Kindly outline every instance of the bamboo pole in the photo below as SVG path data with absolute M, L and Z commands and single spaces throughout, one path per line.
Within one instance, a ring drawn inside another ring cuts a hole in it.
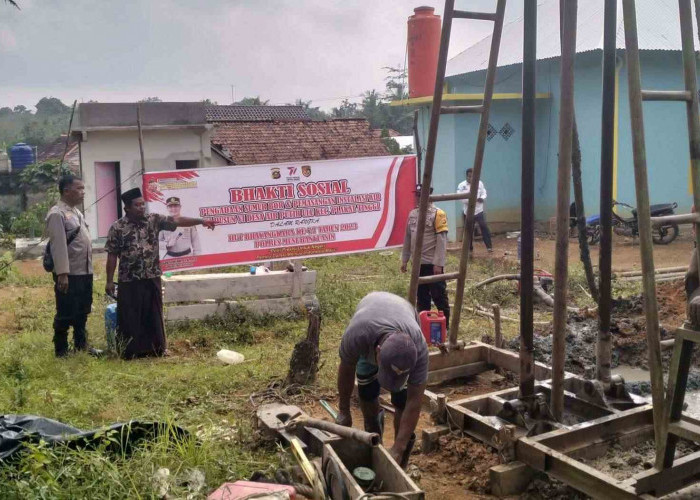
M 416 179 L 421 179 L 422 161 L 422 153 L 418 128 L 418 124 L 419 110 L 415 109 L 413 117 L 413 130 L 414 142 L 416 157 L 416 168 L 417 174 Z
M 643 276 L 643 291 L 646 320 L 648 349 L 648 362 L 650 373 L 657 466 L 663 461 L 664 435 L 663 419 L 664 415 L 664 388 L 661 358 L 660 339 L 654 270 L 652 234 L 645 144 L 638 43 L 635 0 L 622 0 L 624 22 L 630 110 L 633 146 L 634 168 L 639 230 L 639 237 Z
M 685 273 L 689 270 L 687 266 L 678 266 L 674 267 L 655 269 L 655 274 L 659 275 L 662 274 L 681 273 Z M 635 270 L 633 271 L 624 271 L 615 273 L 615 278 L 623 278 L 627 277 L 640 276 L 643 274 L 641 270 Z
M 497 68 L 497 63 L 499 52 L 506 4 L 506 0 L 497 0 L 494 27 L 491 43 L 484 93 L 483 104 L 484 109 L 481 115 L 470 186 L 470 193 L 476 193 L 480 181 L 489 123 L 489 116 Z M 470 244 L 473 238 L 475 209 L 477 197 L 471 195 L 467 208 L 465 228 L 460 259 L 459 274 L 454 301 L 455 307 L 452 313 L 449 337 L 449 346 L 456 346 L 466 281 L 468 263 L 470 255 Z M 419 227 L 423 227 L 419 219 Z M 416 233 L 421 234 L 422 230 Z
M 596 350 L 596 377 L 605 387 L 609 386 L 611 379 L 612 341 L 610 330 L 611 323 L 612 289 L 612 215 L 614 165 L 615 105 L 616 49 L 617 9 L 617 0 L 605 0 L 604 13 L 603 95 L 602 112 L 600 202 L 601 234 L 599 258 L 599 317 Z
M 139 147 L 141 164 L 141 168 L 142 180 L 145 173 L 145 162 L 143 146 L 143 142 L 142 127 L 140 111 L 140 104 L 137 103 L 137 125 L 138 131 Z
M 679 0 L 679 10 L 685 89 L 692 97 L 686 104 L 691 170 L 691 177 L 694 206 L 700 208 L 700 121 L 698 117 L 700 113 L 700 105 L 698 95 L 696 57 L 694 45 L 693 18 L 692 5 L 690 0 Z M 666 406 L 663 410 L 663 419 L 660 428 L 660 437 L 657 433 L 656 462 L 656 468 L 660 470 L 673 464 L 676 445 L 678 437 L 668 435 L 668 425 L 671 420 L 679 419 L 681 415 L 681 406 L 686 387 L 677 388 L 679 380 L 683 380 L 683 367 L 677 373 L 677 380 L 668 380 L 668 385 L 666 393 Z M 700 245 L 700 233 L 697 220 L 694 227 L 696 246 Z M 683 357 L 677 349 L 674 353 L 674 360 L 678 359 L 677 354 Z M 656 412 L 654 412 L 654 422 L 656 431 Z M 698 260 L 700 264 L 700 252 L 696 252 Z M 696 10 L 700 3 L 696 0 L 695 4 Z M 700 13 L 696 11 L 697 19 L 700 19 Z M 687 379 L 687 365 L 684 377 Z M 663 391 L 663 378 L 660 391 Z M 672 367 L 669 373 L 675 373 Z M 681 394 L 674 394 L 678 389 Z M 652 378 L 652 391 L 653 387 L 654 378 Z
M 553 319 L 552 375 L 551 408 L 554 417 L 560 422 L 563 415 L 564 387 L 565 341 L 568 312 L 567 308 L 569 225 L 569 210 L 571 178 L 572 138 L 574 103 L 574 65 L 576 45 L 577 0 L 560 0 L 562 44 L 560 94 L 559 140 L 558 189 L 556 220 L 556 245 L 554 278 L 555 284 Z
M 77 105 L 77 100 L 74 100 L 71 111 L 68 130 L 63 153 L 60 160 L 59 169 L 61 168 L 63 164 L 69 147 L 70 141 L 70 137 L 72 130 L 72 125 L 74 117 L 74 113 Z M 82 177 L 82 165 L 79 172 Z
M 443 18 L 440 47 L 437 66 L 430 122 L 427 141 L 427 148 L 423 170 L 421 194 L 418 209 L 417 227 L 421 228 L 425 227 L 436 148 L 440 113 L 442 105 L 443 87 L 447 62 L 448 51 L 454 7 L 454 0 L 446 0 Z M 411 304 L 415 306 L 417 301 L 417 294 L 422 252 L 424 237 L 424 231 L 416 231 L 414 247 L 412 254 L 412 263 L 408 299 Z M 459 323 L 459 316 L 458 312 L 461 305 L 456 303 L 454 318 L 451 326 Z M 452 333 L 450 333 L 450 344 L 453 343 Z
M 497 303 L 492 305 L 493 314 L 495 335 L 494 338 L 494 343 L 495 347 L 499 348 L 503 348 L 503 340 L 501 324 L 500 306 Z M 532 324 L 532 320 L 530 323 Z

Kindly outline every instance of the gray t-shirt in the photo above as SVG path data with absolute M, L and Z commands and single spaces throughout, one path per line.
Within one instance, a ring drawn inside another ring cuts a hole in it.
M 412 385 L 420 385 L 426 382 L 428 377 L 428 348 L 418 322 L 418 317 L 415 310 L 408 301 L 396 295 L 385 292 L 372 292 L 364 297 L 358 304 L 357 309 L 343 335 L 339 350 L 340 358 L 347 363 L 356 364 L 362 355 L 366 362 L 375 363 L 375 348 L 378 341 L 385 333 L 399 331 L 409 334 L 416 345 L 417 353 L 417 359 L 416 364 L 409 374 L 408 383 Z

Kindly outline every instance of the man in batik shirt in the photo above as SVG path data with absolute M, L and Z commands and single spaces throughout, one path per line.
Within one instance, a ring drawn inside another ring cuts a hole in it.
M 125 358 L 153 355 L 165 355 L 166 345 L 161 287 L 161 272 L 159 264 L 159 250 L 158 233 L 162 230 L 174 231 L 178 227 L 190 227 L 198 225 L 213 229 L 215 223 L 198 218 L 170 217 L 159 214 L 146 215 L 146 203 L 139 188 L 126 191 L 122 196 L 126 215 L 111 226 L 105 247 L 108 254 L 106 294 L 115 296 L 114 274 L 119 260 L 119 287 L 117 297 L 117 345 Z

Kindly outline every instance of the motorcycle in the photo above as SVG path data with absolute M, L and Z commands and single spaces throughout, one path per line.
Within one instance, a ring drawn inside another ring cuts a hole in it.
M 614 211 L 612 214 L 612 223 L 614 233 L 622 236 L 635 237 L 639 236 L 638 229 L 638 216 L 636 208 L 624 203 L 613 200 L 613 207 L 618 206 L 626 208 L 631 212 L 632 217 L 623 217 Z M 679 225 L 673 221 L 662 225 L 653 227 L 652 232 L 652 239 L 655 244 L 669 244 L 676 239 L 679 233 Z M 594 215 L 587 218 L 587 237 L 589 244 L 594 245 L 600 241 L 601 230 L 600 223 L 600 215 Z M 674 210 L 678 206 L 676 202 L 652 205 L 650 209 L 652 217 L 657 217 L 671 215 L 675 214 Z

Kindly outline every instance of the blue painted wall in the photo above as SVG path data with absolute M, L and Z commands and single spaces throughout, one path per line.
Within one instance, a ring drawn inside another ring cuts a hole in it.
M 692 203 L 688 185 L 689 154 L 685 105 L 681 103 L 645 103 L 644 108 L 650 194 L 652 203 L 678 201 L 680 211 L 688 211 Z M 507 124 L 514 130 L 510 138 L 498 133 L 487 142 L 482 177 L 488 192 L 486 207 L 489 223 L 496 229 L 517 228 L 519 224 L 521 173 L 521 100 L 494 100 L 489 121 L 497 133 Z M 601 69 L 601 51 L 578 54 L 576 62 L 575 99 L 581 149 L 585 204 L 587 214 L 598 213 L 599 209 L 602 94 Z M 538 93 L 551 93 L 551 98 L 537 100 L 536 191 L 536 218 L 544 223 L 555 213 L 557 190 L 559 96 L 559 59 L 538 61 Z M 444 115 L 440 121 L 438 147 L 435 164 L 434 185 L 436 192 L 454 192 L 456 185 L 464 179 L 465 170 L 472 165 L 480 117 L 472 115 Z M 620 52 L 617 199 L 635 205 L 631 133 L 624 52 Z M 643 51 L 641 55 L 642 73 L 642 87 L 646 89 L 683 89 L 682 60 L 679 52 Z M 484 71 L 448 78 L 449 93 L 478 93 L 483 92 Z M 495 93 L 519 93 L 521 89 L 521 66 L 517 65 L 498 69 Z M 447 212 L 452 240 L 461 226 L 461 202 L 446 202 L 439 205 Z M 424 148 L 429 124 L 430 106 L 421 108 L 419 116 L 419 133 Z

